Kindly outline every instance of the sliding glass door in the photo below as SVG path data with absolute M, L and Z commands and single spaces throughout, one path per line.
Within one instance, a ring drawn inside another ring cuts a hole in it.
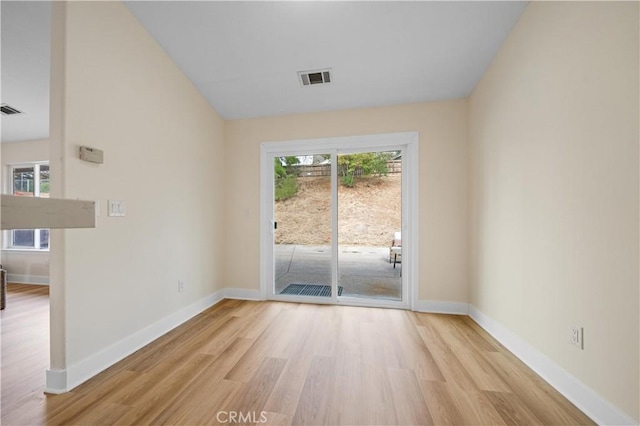
M 300 296 L 324 298 L 332 298 L 332 224 L 331 193 L 331 153 L 318 154 L 273 156 L 273 201 L 274 227 L 273 231 L 274 275 L 274 294 L 290 296 Z
M 409 263 L 410 251 L 403 230 L 408 229 L 406 170 L 407 145 L 376 142 L 372 147 L 362 143 L 357 146 L 338 146 L 338 141 L 330 139 L 326 146 L 316 142 L 318 149 L 310 149 L 304 144 L 275 143 L 263 145 L 262 160 L 262 279 L 266 298 L 270 299 L 316 303 L 343 303 L 357 305 L 405 307 L 409 305 L 411 275 L 403 271 Z
M 343 293 L 344 297 L 398 301 L 402 301 L 401 255 L 402 203 L 402 150 L 385 151 L 356 152 L 348 154 L 339 154 L 337 158 L 339 180 L 337 186 L 338 249 L 337 253 L 339 285 L 344 289 Z

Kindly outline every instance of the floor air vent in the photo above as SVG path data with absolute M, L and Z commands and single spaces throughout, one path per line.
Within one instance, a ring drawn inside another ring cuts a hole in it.
M 23 112 L 17 109 L 6 104 L 1 104 L 0 107 L 0 112 L 4 115 L 13 115 L 22 114 Z
M 324 84 L 331 83 L 332 79 L 332 73 L 330 68 L 326 69 L 310 71 L 302 71 L 298 72 L 299 80 L 303 86 L 308 86 L 320 84 Z

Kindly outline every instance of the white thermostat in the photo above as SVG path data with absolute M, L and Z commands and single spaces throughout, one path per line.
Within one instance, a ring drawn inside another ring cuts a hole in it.
M 103 155 L 103 151 L 96 148 L 89 147 L 85 146 L 80 146 L 80 159 L 86 161 L 101 164 L 104 162 Z

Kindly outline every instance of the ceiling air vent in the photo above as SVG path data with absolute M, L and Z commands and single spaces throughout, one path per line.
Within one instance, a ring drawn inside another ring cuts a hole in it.
M 6 104 L 1 104 L 0 107 L 0 112 L 4 115 L 13 115 L 22 114 L 23 112 L 16 109 Z
M 302 71 L 298 72 L 299 80 L 303 86 L 308 86 L 320 84 L 324 84 L 331 83 L 332 79 L 332 72 L 330 67 L 326 69 L 310 71 Z

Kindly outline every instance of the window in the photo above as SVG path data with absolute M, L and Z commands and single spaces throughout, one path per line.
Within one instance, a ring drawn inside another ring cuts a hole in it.
M 45 163 L 19 165 L 11 166 L 12 194 L 17 196 L 36 197 L 49 197 L 49 165 Z M 49 247 L 49 229 L 31 229 L 27 230 L 15 230 L 11 231 L 10 248 L 25 249 L 47 250 Z

